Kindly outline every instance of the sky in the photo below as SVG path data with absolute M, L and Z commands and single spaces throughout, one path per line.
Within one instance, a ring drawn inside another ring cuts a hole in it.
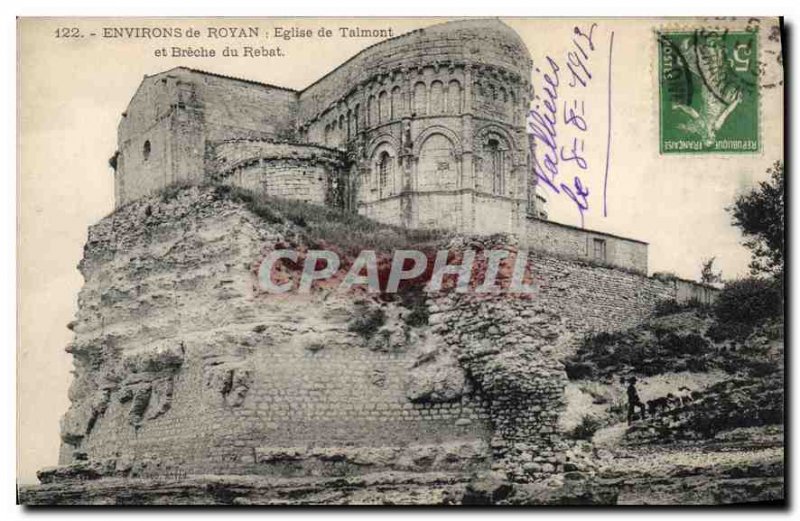
M 94 19 L 21 19 L 18 28 L 19 56 L 18 87 L 19 210 L 18 215 L 19 311 L 18 388 L 18 476 L 21 482 L 34 482 L 36 469 L 57 464 L 59 420 L 68 407 L 71 359 L 63 350 L 73 335 L 65 326 L 74 318 L 82 279 L 77 270 L 88 228 L 113 210 L 113 176 L 107 161 L 116 149 L 116 126 L 142 77 L 182 65 L 301 90 L 379 38 L 265 39 L 257 45 L 282 46 L 284 58 L 220 58 L 223 47 L 249 45 L 251 41 L 199 38 L 189 41 L 101 37 L 104 27 L 172 27 L 189 28 L 257 26 L 272 36 L 276 27 L 310 29 L 347 27 L 392 28 L 395 35 L 437 23 L 445 19 L 212 19 Z M 757 153 L 720 155 L 662 155 L 659 151 L 658 49 L 655 32 L 721 28 L 741 29 L 743 22 L 711 20 L 597 19 L 502 19 L 519 33 L 535 60 L 532 82 L 538 97 L 531 108 L 543 111 L 546 75 L 554 63 L 559 69 L 558 108 L 580 110 L 586 130 L 560 127 L 561 145 L 578 141 L 586 169 L 562 160 L 559 180 L 579 178 L 588 195 L 582 223 L 588 228 L 649 242 L 649 272 L 666 271 L 697 280 L 702 260 L 712 257 L 726 279 L 746 275 L 749 255 L 724 208 L 767 176 L 764 171 L 783 155 L 783 97 L 781 69 L 774 57 L 779 44 L 768 40 L 770 20 L 761 20 L 759 34 L 761 69 L 759 96 L 760 149 Z M 581 214 L 571 198 L 544 188 L 550 220 L 580 226 Z M 591 31 L 592 48 L 582 63 L 587 85 L 569 86 L 568 65 L 576 52 L 576 26 L 584 35 Z M 155 56 L 157 49 L 175 44 L 216 49 L 216 58 L 176 58 Z M 76 28 L 83 37 L 70 38 Z

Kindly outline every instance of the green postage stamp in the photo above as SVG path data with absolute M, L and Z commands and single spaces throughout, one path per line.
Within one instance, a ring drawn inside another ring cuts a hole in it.
M 718 31 L 698 29 L 690 32 L 663 32 L 659 34 L 659 79 L 660 153 L 752 153 L 760 150 L 759 118 L 758 53 L 758 33 L 754 31 Z

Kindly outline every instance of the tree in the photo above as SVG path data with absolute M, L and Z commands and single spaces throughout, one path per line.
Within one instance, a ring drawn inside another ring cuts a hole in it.
M 760 182 L 757 188 L 744 195 L 737 197 L 733 205 L 726 209 L 732 214 L 733 224 L 741 229 L 745 237 L 744 245 L 751 250 L 753 258 L 750 264 L 751 275 L 767 275 L 782 280 L 784 267 L 784 166 L 782 161 L 777 161 L 767 171 L 770 177 L 767 181 Z
M 711 285 L 722 282 L 722 276 L 721 272 L 714 272 L 713 266 L 716 257 L 710 257 L 702 262 L 701 271 L 700 282 L 704 284 Z

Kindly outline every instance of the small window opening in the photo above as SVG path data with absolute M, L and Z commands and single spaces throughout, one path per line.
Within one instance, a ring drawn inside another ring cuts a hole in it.
M 603 239 L 599 239 L 595 238 L 593 241 L 593 253 L 594 259 L 601 261 L 606 261 L 606 241 Z

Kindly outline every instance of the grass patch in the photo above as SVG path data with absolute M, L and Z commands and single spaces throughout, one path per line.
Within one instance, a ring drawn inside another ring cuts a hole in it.
M 158 195 L 162 203 L 167 203 L 172 201 L 184 190 L 188 188 L 193 185 L 187 181 L 179 181 L 165 187 L 158 191 Z
M 437 243 L 451 234 L 442 230 L 425 230 L 409 229 L 380 223 L 360 215 L 325 206 L 267 196 L 237 187 L 217 186 L 215 189 L 219 197 L 242 203 L 251 211 L 270 224 L 290 223 L 297 227 L 299 232 L 312 247 L 327 243 L 336 245 L 343 253 L 356 256 L 363 250 L 374 250 L 378 252 L 389 252 L 400 249 L 414 249 Z

